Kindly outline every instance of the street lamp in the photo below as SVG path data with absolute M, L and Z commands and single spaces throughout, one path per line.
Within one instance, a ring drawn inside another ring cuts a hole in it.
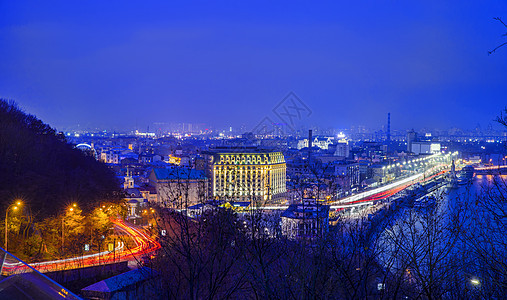
M 63 249 L 64 247 L 64 226 L 65 214 L 62 218 L 62 251 L 65 249 Z M 73 212 L 75 206 L 76 208 L 77 204 L 75 203 L 71 205 L 73 206 L 67 209 L 71 212 Z
M 17 210 L 19 206 L 21 206 L 23 203 L 19 200 L 14 203 L 8 206 L 7 211 L 6 209 L 5 226 L 5 243 L 4 241 L 5 250 L 8 251 L 8 229 L 7 231 L 8 225 L 8 221 L 7 223 L 8 217 L 8 213 L 11 207 L 13 207 L 13 210 Z
M 480 280 L 476 278 L 472 278 L 470 281 L 472 285 L 477 287 L 478 286 L 480 285 Z

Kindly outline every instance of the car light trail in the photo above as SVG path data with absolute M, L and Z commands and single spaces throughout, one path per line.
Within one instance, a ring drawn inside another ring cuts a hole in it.
M 113 220 L 112 222 L 121 230 L 127 233 L 135 242 L 136 246 L 132 248 L 125 247 L 124 243 L 119 240 L 113 252 L 107 251 L 94 254 L 64 259 L 29 264 L 34 268 L 43 273 L 48 272 L 89 267 L 105 264 L 138 259 L 143 256 L 161 248 L 161 245 L 153 238 L 146 233 L 122 220 Z M 19 262 L 15 263 L 5 262 L 1 275 L 9 275 L 30 272 L 31 269 Z

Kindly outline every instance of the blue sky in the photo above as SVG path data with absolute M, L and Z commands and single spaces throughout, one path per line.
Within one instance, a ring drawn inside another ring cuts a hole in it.
M 20 106 L 58 128 L 79 124 L 83 127 L 133 128 L 137 124 L 143 128 L 155 122 L 202 122 L 222 126 L 227 125 L 252 127 L 265 116 L 273 117 L 272 109 L 292 90 L 312 111 L 307 123 L 327 127 L 343 128 L 358 124 L 379 129 L 385 122 L 386 114 L 391 111 L 392 128 L 473 128 L 479 123 L 484 129 L 507 104 L 507 46 L 488 56 L 487 51 L 507 40 L 503 35 L 507 30 L 492 17 L 507 17 L 507 1 L 335 1 L 314 3 L 309 1 L 184 1 L 180 3 L 165 1 L 0 1 L 0 97 L 16 100 Z

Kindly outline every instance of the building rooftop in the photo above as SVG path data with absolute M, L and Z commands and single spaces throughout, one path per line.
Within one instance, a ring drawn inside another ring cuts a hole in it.
M 39 299 L 43 300 L 62 299 L 82 299 L 59 284 L 10 253 L 0 247 L 0 255 L 4 258 L 1 263 L 3 270 L 9 274 L 14 274 L 0 280 L 0 299 Z M 12 266 L 3 266 L 8 260 Z
M 91 285 L 86 287 L 81 290 L 82 294 L 86 297 L 107 297 L 107 295 L 111 295 L 115 292 L 124 290 L 138 283 L 146 280 L 151 278 L 156 275 L 156 272 L 151 269 L 146 267 L 143 267 L 138 269 L 129 271 L 113 277 L 103 280 Z
M 169 168 L 158 168 L 152 169 L 155 175 L 157 180 L 174 180 L 183 179 L 202 180 L 206 179 L 204 171 L 189 168 L 175 167 Z
M 329 213 L 330 207 L 329 205 L 313 204 L 291 204 L 281 215 L 281 217 L 289 218 L 294 219 L 315 219 L 320 218 L 324 219 L 329 217 Z
M 60 286 L 46 278 L 34 273 L 25 273 L 23 274 L 18 274 L 10 276 L 0 282 L 0 299 L 39 299 L 43 300 L 64 299 L 81 299 L 71 293 Z
M 280 152 L 272 149 L 264 148 L 256 146 L 216 146 L 218 147 L 211 148 L 206 151 L 203 151 L 203 153 L 208 154 L 229 153 L 265 153 Z

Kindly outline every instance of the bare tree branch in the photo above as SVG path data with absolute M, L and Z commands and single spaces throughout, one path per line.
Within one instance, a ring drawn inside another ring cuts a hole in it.
M 507 42 L 505 42 L 496 47 L 492 50 L 490 51 L 488 51 L 488 55 L 492 54 L 492 53 L 496 52 L 496 50 L 507 44 Z M 505 35 L 507 35 L 506 33 Z
M 500 115 L 494 120 L 505 127 L 507 127 L 507 108 L 505 108 L 504 111 L 500 112 Z
M 494 50 L 488 51 L 488 55 L 490 55 L 495 52 L 496 52 L 496 50 L 506 45 L 507 45 L 507 42 L 505 42 L 501 44 L 493 49 Z M 507 28 L 507 24 L 500 19 L 502 18 L 496 17 L 492 19 L 499 21 L 503 26 Z M 505 33 L 501 36 L 507 36 L 507 33 Z
M 500 22 L 507 28 L 507 24 L 500 19 L 502 18 L 496 17 L 492 19 L 497 20 Z

